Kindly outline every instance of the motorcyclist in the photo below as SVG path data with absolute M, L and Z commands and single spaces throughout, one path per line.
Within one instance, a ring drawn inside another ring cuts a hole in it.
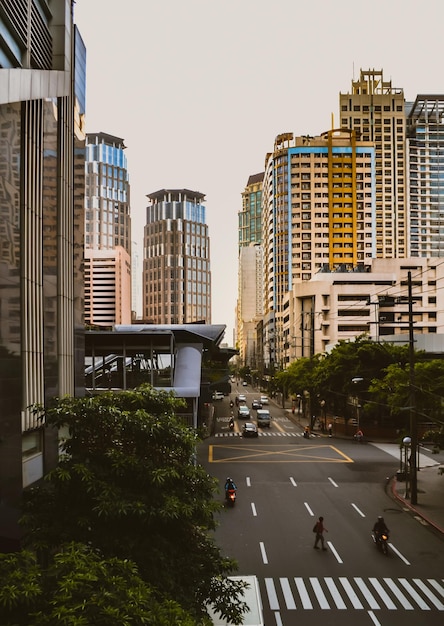
M 237 489 L 237 488 L 233 480 L 229 477 L 227 477 L 225 484 L 225 490 L 226 494 L 229 490 L 233 490 L 236 491 Z
M 304 438 L 310 438 L 310 430 L 308 426 L 307 425 L 304 429 L 304 433 L 303 434 Z
M 378 541 L 383 533 L 389 534 L 389 530 L 385 523 L 384 519 L 382 516 L 378 516 L 377 520 L 374 525 L 373 527 L 373 531 L 375 535 L 376 540 Z
M 229 422 L 229 428 L 232 429 L 234 428 L 234 420 L 233 413 L 231 413 L 231 416 Z

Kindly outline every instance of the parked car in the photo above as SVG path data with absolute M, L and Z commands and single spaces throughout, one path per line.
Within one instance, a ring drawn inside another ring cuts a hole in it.
M 262 404 L 263 405 L 267 405 L 269 404 L 269 400 L 268 396 L 264 395 L 261 395 L 260 397 L 260 401 Z
M 259 399 L 254 399 L 252 403 L 252 409 L 255 410 L 260 409 L 262 408 L 262 404 Z
M 250 411 L 246 405 L 242 405 L 238 407 L 238 418 L 243 419 L 249 419 L 250 417 Z
M 259 409 L 256 414 L 258 426 L 262 427 L 266 427 L 270 428 L 271 422 L 271 417 L 270 412 L 266 409 Z
M 215 391 L 214 393 L 213 391 L 212 397 L 213 401 L 219 401 L 223 400 L 224 396 L 224 393 L 219 391 Z
M 245 437 L 258 437 L 258 431 L 257 427 L 254 423 L 250 422 L 247 422 L 243 425 L 242 434 Z

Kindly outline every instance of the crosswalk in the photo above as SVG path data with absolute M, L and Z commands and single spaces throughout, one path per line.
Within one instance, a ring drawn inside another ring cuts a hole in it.
M 275 611 L 305 609 L 305 610 L 320 609 L 324 610 L 335 609 L 377 610 L 381 609 L 398 610 L 444 611 L 444 579 L 392 578 L 371 578 L 326 577 L 322 578 L 314 577 L 305 578 L 301 577 L 276 579 L 266 577 L 263 581 L 270 610 Z
M 303 432 L 285 432 L 274 430 L 270 430 L 264 431 L 260 430 L 258 433 L 258 437 L 303 437 Z M 232 431 L 227 432 L 223 432 L 215 433 L 214 437 L 241 437 L 243 432 Z M 317 436 L 312 434 L 311 437 L 315 437 Z

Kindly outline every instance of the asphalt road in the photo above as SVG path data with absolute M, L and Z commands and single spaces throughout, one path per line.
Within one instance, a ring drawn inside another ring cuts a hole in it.
M 425 626 L 442 624 L 444 616 L 444 547 L 442 539 L 421 524 L 394 502 L 386 490 L 386 477 L 396 473 L 397 458 L 371 444 L 360 445 L 353 442 L 318 436 L 307 440 L 302 437 L 302 428 L 288 420 L 282 409 L 271 404 L 272 427 L 260 432 L 258 439 L 246 439 L 239 435 L 243 420 L 236 420 L 235 433 L 229 432 L 228 421 L 230 413 L 229 400 L 225 399 L 216 406 L 216 433 L 199 446 L 199 460 L 220 482 L 220 498 L 223 502 L 223 486 L 227 476 L 233 478 L 239 488 L 235 508 L 224 509 L 220 514 L 216 538 L 224 553 L 238 561 L 240 574 L 258 576 L 266 626 L 358 625 L 363 626 Z M 377 516 L 382 514 L 390 530 L 390 549 L 387 557 L 378 551 L 372 541 L 371 529 Z M 324 518 L 327 551 L 313 550 L 314 537 L 312 527 L 320 514 Z M 248 407 L 258 394 L 245 387 Z

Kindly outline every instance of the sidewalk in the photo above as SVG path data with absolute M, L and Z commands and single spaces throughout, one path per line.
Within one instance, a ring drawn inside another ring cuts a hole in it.
M 436 530 L 444 535 L 444 450 L 434 455 L 430 447 L 421 446 L 419 452 L 419 461 L 417 473 L 417 503 L 413 506 L 410 501 L 410 497 L 406 497 L 406 483 L 397 480 L 396 474 L 390 479 L 389 488 L 392 497 L 422 520 L 422 523 L 430 525 Z M 292 414 L 291 409 L 286 408 L 285 412 L 288 418 L 296 424 L 303 427 L 302 422 L 306 421 L 297 414 Z M 384 448 L 384 442 L 369 442 Z M 320 436 L 328 437 L 323 432 Z

